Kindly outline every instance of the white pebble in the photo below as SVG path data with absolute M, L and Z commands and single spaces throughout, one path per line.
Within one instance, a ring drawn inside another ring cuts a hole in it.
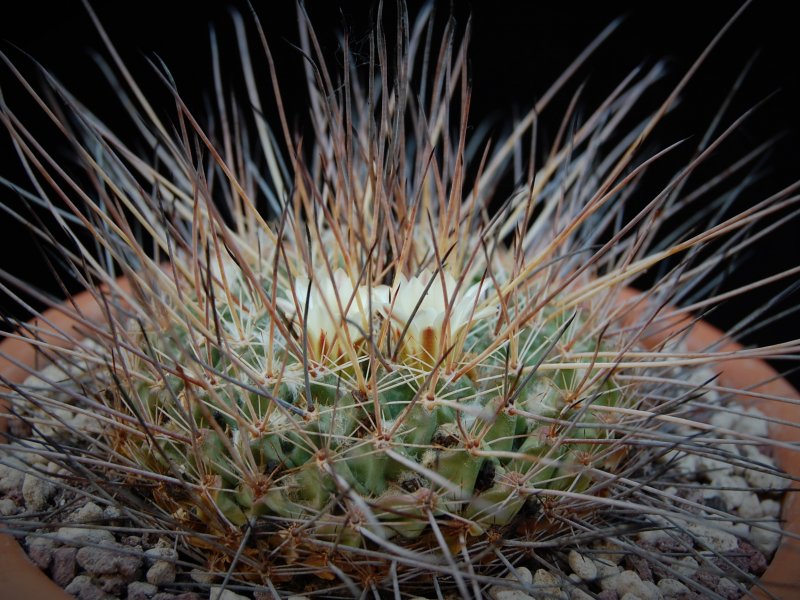
M 9 498 L 0 499 L 0 516 L 9 516 L 15 514 L 18 510 L 17 504 Z
M 108 505 L 103 510 L 103 518 L 109 520 L 113 520 L 121 518 L 121 513 L 120 509 L 112 505 Z
M 245 596 L 243 596 L 232 591 L 228 589 L 224 589 L 220 586 L 214 586 L 210 588 L 209 600 L 250 600 Z
M 770 490 L 775 489 L 780 489 L 788 486 L 788 480 L 774 473 L 753 469 L 747 469 L 744 474 L 747 481 L 753 488 Z
M 68 378 L 68 373 L 54 363 L 50 363 L 38 370 L 38 372 L 30 375 L 24 380 L 23 385 L 25 387 L 33 387 L 35 388 L 50 385 L 49 381 L 62 382 Z
M 698 469 L 698 457 L 694 454 L 679 450 L 674 450 L 665 454 L 661 460 L 663 462 L 669 464 L 671 468 L 681 473 L 695 473 Z
M 744 455 L 753 461 L 770 466 L 775 466 L 774 460 L 769 456 L 764 454 L 758 446 L 754 445 L 745 445 L 743 448 Z
M 573 549 L 568 556 L 568 563 L 573 572 L 583 580 L 590 581 L 597 577 L 597 569 L 592 560 L 585 557 Z
M 678 580 L 669 578 L 663 578 L 658 583 L 658 587 L 665 599 L 670 600 L 682 597 L 689 592 L 688 587 Z
M 68 545 L 99 545 L 104 542 L 115 542 L 114 535 L 109 531 L 105 529 L 94 529 L 78 527 L 60 527 L 57 533 L 59 540 Z
M 141 600 L 146 599 L 150 599 L 158 593 L 158 587 L 144 581 L 136 581 L 128 584 L 127 590 L 128 598 L 131 599 L 137 599 Z
M 719 399 L 719 392 L 715 390 L 706 388 L 705 386 L 713 386 L 717 384 L 717 374 L 712 368 L 705 367 L 687 369 L 687 380 L 699 386 L 697 392 L 703 394 L 703 401 L 711 404 L 716 403 Z
M 699 468 L 698 459 L 697 455 L 691 453 L 687 453 L 682 457 L 679 460 L 677 464 L 680 471 L 684 473 L 690 473 L 694 474 Z
M 566 595 L 560 587 L 561 583 L 560 579 L 544 569 L 538 569 L 533 577 L 533 585 L 537 588 L 536 597 L 544 599 L 562 599 L 566 600 Z
M 617 544 L 609 541 L 603 541 L 594 544 L 595 551 L 593 554 L 597 560 L 603 560 L 618 565 L 626 555 Z
M 104 517 L 104 510 L 93 502 L 89 502 L 72 513 L 67 519 L 67 522 L 72 523 L 82 523 L 80 524 L 90 523 L 102 520 Z
M 214 581 L 215 577 L 214 574 L 208 572 L 203 570 L 197 569 L 191 569 L 189 573 L 190 578 L 194 581 L 198 583 L 207 585 Z
M 670 539 L 671 537 L 667 531 L 658 529 L 660 530 L 652 530 L 642 531 L 637 534 L 638 540 L 641 542 L 652 545 L 656 545 L 660 541 Z
M 698 455 L 697 460 L 698 471 L 702 473 L 714 483 L 719 478 L 730 476 L 733 471 L 732 467 L 729 462 L 720 459 L 714 456 L 706 455 Z
M 25 475 L 22 488 L 22 493 L 28 510 L 36 512 L 43 510 L 57 490 L 57 488 L 51 481 L 44 479 L 38 474 L 29 473 Z
M 726 521 L 719 521 L 719 527 L 735 536 L 735 537 L 743 539 L 749 539 L 750 533 L 750 528 L 747 522 L 737 521 L 738 522 Z
M 775 551 L 780 543 L 781 535 L 780 533 L 768 530 L 754 525 L 751 529 L 751 533 L 750 540 L 753 545 L 767 557 L 771 556 Z
M 758 519 L 763 516 L 763 510 L 761 504 L 761 502 L 756 494 L 751 491 L 745 498 L 738 508 L 738 515 L 742 518 L 748 520 Z
M 517 581 L 525 585 L 531 584 L 534 580 L 533 575 L 529 569 L 525 567 L 516 567 L 514 572 L 507 575 L 506 579 Z
M 656 584 L 648 581 L 643 581 L 644 587 L 647 595 L 644 596 L 642 600 L 662 600 L 662 595 Z
M 717 592 L 723 597 L 732 598 L 747 593 L 736 582 L 726 577 L 721 577 L 717 585 Z
M 740 476 L 721 475 L 721 476 L 713 478 L 713 483 L 721 488 L 719 491 L 720 496 L 729 510 L 732 510 L 740 506 L 744 501 L 748 494 L 752 493 L 746 480 Z
M 768 517 L 777 519 L 780 515 L 781 511 L 781 504 L 774 500 L 770 499 L 766 499 L 761 502 L 761 512 L 764 517 Z
M 109 600 L 111 597 L 103 593 L 102 589 L 96 586 L 89 575 L 79 575 L 72 580 L 63 590 L 72 597 L 79 598 L 98 598 L 102 600 Z
M 99 425 L 97 417 L 77 412 L 73 412 L 67 423 L 70 428 L 76 431 L 98 433 L 102 432 L 102 427 Z
M 735 430 L 735 422 L 737 417 L 731 412 L 721 410 L 716 412 L 710 417 L 709 422 L 713 427 L 728 430 Z
M 175 581 L 177 572 L 175 564 L 170 562 L 160 560 L 157 561 L 147 570 L 146 577 L 147 582 L 153 585 L 161 586 L 173 583 Z
M 518 590 L 509 589 L 501 585 L 490 587 L 489 594 L 493 600 L 533 600 L 533 598 L 525 592 Z M 505 579 L 523 584 L 527 586 L 532 585 L 534 580 L 534 576 L 528 568 L 524 567 L 516 567 L 514 572 L 510 572 Z
M 586 592 L 577 586 L 570 587 L 570 600 L 592 600 L 595 598 Z
M 727 461 L 741 459 L 742 453 L 740 445 L 735 443 L 718 443 L 713 446 L 721 455 L 721 460 Z
M 763 414 L 755 408 L 748 408 L 745 414 L 736 419 L 735 426 L 736 431 L 750 435 L 764 438 L 768 437 L 768 424 Z
M 639 541 L 651 545 L 655 545 L 660 541 L 672 539 L 674 535 L 674 524 L 669 521 L 665 518 L 659 515 L 646 515 L 652 529 L 648 530 L 642 531 L 637 534 Z
M 489 596 L 494 600 L 537 600 L 525 592 L 518 590 L 510 590 L 501 586 L 495 586 L 489 589 Z
M 175 562 L 178 558 L 178 554 L 177 551 L 170 547 L 155 547 L 145 551 L 145 558 L 148 565 L 151 565 L 159 561 Z
M 693 577 L 699 568 L 699 564 L 694 558 L 687 556 L 678 560 L 672 565 L 672 569 L 678 574 L 684 577 L 689 578 Z
M 638 574 L 630 570 L 625 570 L 612 579 L 612 586 L 608 589 L 614 589 L 619 595 L 623 597 L 629 593 L 643 600 L 657 600 L 662 596 L 656 585 L 651 582 L 642 581 Z
M 738 541 L 735 536 L 712 526 L 704 525 L 697 523 L 689 523 L 686 528 L 688 532 L 699 546 L 718 552 L 727 552 L 732 551 L 738 548 Z
M 619 574 L 621 568 L 611 562 L 603 560 L 595 559 L 593 562 L 596 568 L 597 573 L 597 577 L 600 581 L 600 584 L 603 589 L 610 589 L 607 582 L 608 582 Z
M 25 465 L 20 461 L 14 457 L 9 455 L 4 455 L 1 460 L 7 464 L 0 464 L 0 493 L 7 493 L 17 491 L 21 489 L 25 476 Z
M 34 452 L 25 454 L 24 459 L 24 464 L 32 466 L 42 466 L 46 465 L 49 461 L 43 456 Z M 45 427 L 47 426 L 41 426 L 40 429 Z

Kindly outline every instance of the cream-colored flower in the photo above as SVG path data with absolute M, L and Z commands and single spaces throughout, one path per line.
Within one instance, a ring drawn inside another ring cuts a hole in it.
M 448 348 L 464 327 L 475 321 L 493 315 L 496 310 L 492 307 L 480 308 L 481 284 L 475 284 L 465 289 L 463 285 L 457 292 L 457 280 L 448 273 L 435 273 L 425 270 L 419 276 L 407 278 L 401 274 L 392 289 L 391 297 L 383 306 L 383 312 L 392 320 L 397 337 L 406 330 L 402 340 L 403 351 L 408 354 L 416 354 L 430 365 L 440 357 L 440 353 Z
M 364 333 L 368 332 L 371 318 L 370 309 L 375 313 L 387 301 L 389 293 L 388 286 L 376 286 L 371 289 L 372 298 L 370 303 L 370 289 L 367 285 L 355 288 L 348 274 L 342 269 L 335 269 L 332 279 L 327 271 L 317 271 L 309 287 L 309 278 L 302 276 L 295 280 L 294 293 L 300 306 L 296 306 L 291 292 L 287 292 L 288 299 L 279 299 L 279 305 L 288 314 L 299 314 L 298 323 L 305 319 L 310 357 L 318 361 L 324 358 L 335 360 L 344 354 L 348 341 L 354 345 L 364 337 Z

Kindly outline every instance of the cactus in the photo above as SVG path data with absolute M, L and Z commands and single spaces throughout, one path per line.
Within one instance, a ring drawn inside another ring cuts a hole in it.
M 619 125 L 661 67 L 625 83 L 563 143 L 536 162 L 501 207 L 490 213 L 495 186 L 513 161 L 520 140 L 535 140 L 535 110 L 483 155 L 468 149 L 466 43 L 424 47 L 428 12 L 412 27 L 402 9 L 394 66 L 383 56 L 363 74 L 330 74 L 300 7 L 301 38 L 305 54 L 315 60 L 309 93 L 315 139 L 294 139 L 283 121 L 271 128 L 260 118 L 261 93 L 248 84 L 249 116 L 219 94 L 222 128 L 218 139 L 186 107 L 166 72 L 159 72 L 176 102 L 178 128 L 173 132 L 149 106 L 119 63 L 121 97 L 142 125 L 152 156 L 139 157 L 53 80 L 49 85 L 77 123 L 68 133 L 93 185 L 91 192 L 61 173 L 34 194 L 69 230 L 92 234 L 92 243 L 75 234 L 63 257 L 104 308 L 100 324 L 82 319 L 78 351 L 45 345 L 51 359 L 79 367 L 80 390 L 65 405 L 86 402 L 97 410 L 98 439 L 84 432 L 82 458 L 104 453 L 99 465 L 71 468 L 114 497 L 120 484 L 135 490 L 136 501 L 117 496 L 137 523 L 175 533 L 187 548 L 202 549 L 206 569 L 237 581 L 321 594 L 398 590 L 401 585 L 454 587 L 463 597 L 478 595 L 478 586 L 504 578 L 525 553 L 573 539 L 590 540 L 653 526 L 614 514 L 645 498 L 659 516 L 666 510 L 649 487 L 647 466 L 673 450 L 699 449 L 669 431 L 671 424 L 692 425 L 699 416 L 687 408 L 704 386 L 674 379 L 673 371 L 714 362 L 715 355 L 682 351 L 678 333 L 654 349 L 645 338 L 687 311 L 663 308 L 699 288 L 741 242 L 747 227 L 795 201 L 788 193 L 736 216 L 711 215 L 699 234 L 688 223 L 661 247 L 651 234 L 688 199 L 707 197 L 705 183 L 691 185 L 690 173 L 703 162 L 710 143 L 650 202 L 630 216 L 627 201 L 635 182 L 657 158 L 635 162 L 636 152 L 677 94 L 645 122 L 620 131 Z M 3 102 L 1 117 L 22 159 L 39 176 L 58 171 Z M 660 265 L 666 269 L 648 293 L 630 299 L 622 290 L 639 275 Z M 423 51 L 437 57 L 427 70 L 416 74 Z M 381 54 L 388 44 L 379 26 L 372 41 Z M 18 389 L 19 412 L 37 393 Z M 247 53 L 241 65 L 247 82 L 255 75 Z M 781 357 L 798 351 L 791 343 L 771 351 Z M 711 243 L 721 248 L 707 257 L 700 249 Z M 746 180 L 727 193 L 733 197 L 747 187 Z M 722 214 L 729 197 L 714 201 Z M 442 40 L 453 40 L 449 24 Z
M 204 355 L 190 353 L 196 334 L 183 322 L 166 329 L 143 328 L 132 352 L 123 346 L 116 358 L 120 371 L 132 373 L 130 384 L 111 389 L 123 411 L 159 429 L 151 437 L 129 439 L 116 450 L 147 468 L 168 475 L 176 465 L 184 465 L 183 480 L 207 489 L 210 504 L 198 507 L 190 496 L 177 509 L 221 533 L 264 516 L 288 529 L 298 521 L 319 522 L 320 531 L 301 550 L 313 553 L 317 539 L 362 547 L 364 535 L 415 540 L 427 531 L 431 516 L 459 520 L 471 536 L 483 535 L 490 526 L 508 526 L 539 487 L 582 492 L 599 481 L 592 471 L 617 464 L 621 458 L 606 445 L 618 436 L 599 408 L 628 407 L 631 398 L 607 371 L 564 358 L 566 348 L 592 352 L 601 348 L 600 336 L 581 335 L 589 326 L 587 315 L 564 317 L 555 312 L 530 319 L 505 338 L 492 333 L 521 314 L 525 304 L 499 306 L 498 293 L 482 293 L 483 281 L 466 287 L 443 268 L 407 278 L 400 273 L 394 286 L 357 285 L 343 268 L 277 283 L 272 296 L 277 309 L 272 317 L 259 301 L 263 290 L 250 292 L 242 272 L 231 262 L 225 274 L 210 272 L 216 291 L 200 299 L 187 288 L 181 302 L 198 315 L 209 298 L 215 297 L 216 327 L 234 347 L 227 349 L 206 339 Z M 284 319 L 286 337 L 276 330 L 275 317 Z M 272 274 L 268 269 L 255 279 L 269 281 Z M 163 376 L 157 372 L 181 369 L 181 374 Z M 287 254 L 295 269 L 303 259 Z M 329 524 L 323 513 L 340 517 Z

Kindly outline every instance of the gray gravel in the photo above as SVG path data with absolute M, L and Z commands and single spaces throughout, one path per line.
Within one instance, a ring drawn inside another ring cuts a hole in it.
M 551 572 L 537 563 L 517 566 L 515 574 L 506 577 L 523 590 L 501 585 L 490 586 L 486 593 L 494 600 L 636 600 L 701 600 L 698 584 L 714 590 L 723 598 L 733 600 L 744 596 L 746 588 L 736 580 L 736 570 L 757 575 L 767 567 L 767 560 L 779 543 L 780 494 L 773 492 L 785 486 L 785 480 L 770 472 L 775 462 L 758 447 L 733 444 L 733 435 L 719 434 L 725 442 L 718 444 L 720 451 L 735 452 L 760 467 L 753 469 L 742 468 L 710 456 L 694 456 L 676 451 L 665 455 L 677 477 L 674 487 L 663 491 L 701 507 L 668 521 L 654 514 L 649 517 L 653 527 L 630 538 L 614 539 L 563 549 L 563 555 L 556 557 L 557 569 Z M 106 506 L 58 488 L 59 468 L 40 457 L 30 456 L 36 470 L 12 455 L 0 455 L 0 515 L 5 519 L 23 518 L 37 514 L 58 514 L 55 527 L 38 530 L 24 539 L 30 559 L 79 600 L 126 598 L 133 600 L 251 600 L 251 596 L 213 586 L 220 581 L 207 573 L 183 566 L 173 540 L 112 530 L 109 525 L 125 522 L 117 506 Z M 765 422 L 750 408 L 751 418 L 737 418 L 730 413 L 716 412 L 709 422 L 720 430 L 765 437 Z M 713 510 L 730 511 L 733 520 L 721 520 Z M 648 560 L 648 553 L 669 558 L 662 562 Z M 81 415 L 68 411 L 64 418 L 79 419 Z M 636 544 L 638 555 L 624 544 Z M 697 490 L 697 483 L 708 485 Z

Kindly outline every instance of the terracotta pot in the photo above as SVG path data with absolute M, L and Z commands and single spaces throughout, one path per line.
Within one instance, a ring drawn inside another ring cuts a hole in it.
M 776 598 L 796 598 L 800 588 L 800 498 L 795 491 L 800 489 L 800 450 L 792 450 L 786 447 L 773 447 L 773 455 L 780 468 L 793 480 L 783 500 L 781 518 L 784 534 L 774 557 L 765 573 L 761 576 L 759 584 L 751 589 L 752 596 L 759 599 Z M 770 366 L 762 360 L 750 358 L 736 358 L 717 362 L 709 366 L 721 374 L 717 381 L 720 386 L 791 400 L 800 400 L 800 394 Z M 800 424 L 800 404 L 742 395 L 735 400 L 742 405 L 754 405 L 766 416 L 781 422 L 769 423 L 769 437 L 773 440 L 796 444 L 800 434 L 797 427 L 789 424 Z M 689 351 L 702 351 L 726 337 L 722 331 L 704 321 L 695 322 L 685 341 Z M 686 325 L 689 317 L 683 315 L 673 318 L 664 318 L 658 326 L 659 333 L 644 338 L 644 345 L 654 347 L 673 332 L 682 330 Z M 743 349 L 741 345 L 731 340 L 719 346 L 714 346 L 713 351 L 719 353 L 732 352 Z M 622 291 L 620 301 L 634 301 L 639 295 L 638 291 L 629 288 Z M 639 305 L 631 307 L 628 319 L 633 320 L 644 311 L 643 299 Z
M 45 575 L 29 559 L 15 539 L 8 535 L 0 533 L 0 598 L 37 600 L 41 599 L 56 600 L 68 600 L 72 597 Z M 84 318 L 98 322 L 104 317 L 101 308 L 89 292 L 84 291 L 72 298 L 72 307 L 69 303 L 57 308 L 52 308 L 44 312 L 41 317 L 35 319 L 31 322 L 46 331 L 72 333 L 80 337 L 76 329 L 79 323 L 70 315 L 75 313 L 75 307 L 80 310 Z M 21 339 L 4 339 L 0 346 L 0 391 L 4 387 L 2 382 L 21 383 L 27 378 L 28 372 L 19 365 L 37 368 L 46 364 L 33 345 Z M 43 340 L 56 344 L 63 341 L 63 336 L 48 335 L 44 332 L 41 336 Z M 0 440 L 7 429 L 6 420 L 0 417 Z M 122 278 L 119 282 L 122 290 L 129 291 L 131 285 Z M 0 412 L 5 412 L 6 405 L 0 397 Z M 13 362 L 6 357 L 13 357 Z
M 771 563 L 752 592 L 755 598 L 786 598 L 800 590 L 800 494 L 788 492 L 783 502 L 782 517 L 785 534 Z M 61 600 L 71 598 L 32 564 L 15 540 L 8 535 L 0 534 L 0 597 Z M 719 384 L 730 388 L 747 389 L 763 394 L 800 401 L 800 395 L 765 362 L 753 359 L 734 359 L 715 363 L 714 368 L 720 372 Z M 17 339 L 6 339 L 0 345 L 0 373 L 5 380 L 17 383 L 28 377 L 26 371 L 5 357 L 13 357 L 19 363 L 33 367 L 41 358 L 30 343 Z M 800 423 L 800 405 L 772 400 L 742 397 L 738 400 L 744 404 L 758 404 L 758 409 L 768 416 L 785 423 Z M 695 324 L 687 341 L 690 351 L 702 350 L 723 337 L 722 332 L 705 322 Z M 774 455 L 780 468 L 794 478 L 792 490 L 800 490 L 800 452 L 780 447 L 774 449 Z M 69 332 L 75 330 L 76 321 L 67 314 L 72 311 L 72 306 L 66 305 L 66 310 L 50 309 L 35 321 L 43 327 L 48 320 L 54 328 Z M 86 318 L 98 321 L 102 318 L 101 309 L 87 291 L 73 297 L 73 303 Z M 769 434 L 771 439 L 795 443 L 798 437 L 797 428 L 773 422 L 770 426 Z M 654 344 L 668 335 L 668 330 L 644 339 L 647 344 Z M 730 342 L 714 351 L 725 352 L 741 349 L 740 345 Z M 637 293 L 633 290 L 623 290 L 622 300 L 632 300 Z M 0 418 L 0 434 L 6 430 L 6 421 Z M 639 314 L 641 309 L 630 310 L 631 315 Z

